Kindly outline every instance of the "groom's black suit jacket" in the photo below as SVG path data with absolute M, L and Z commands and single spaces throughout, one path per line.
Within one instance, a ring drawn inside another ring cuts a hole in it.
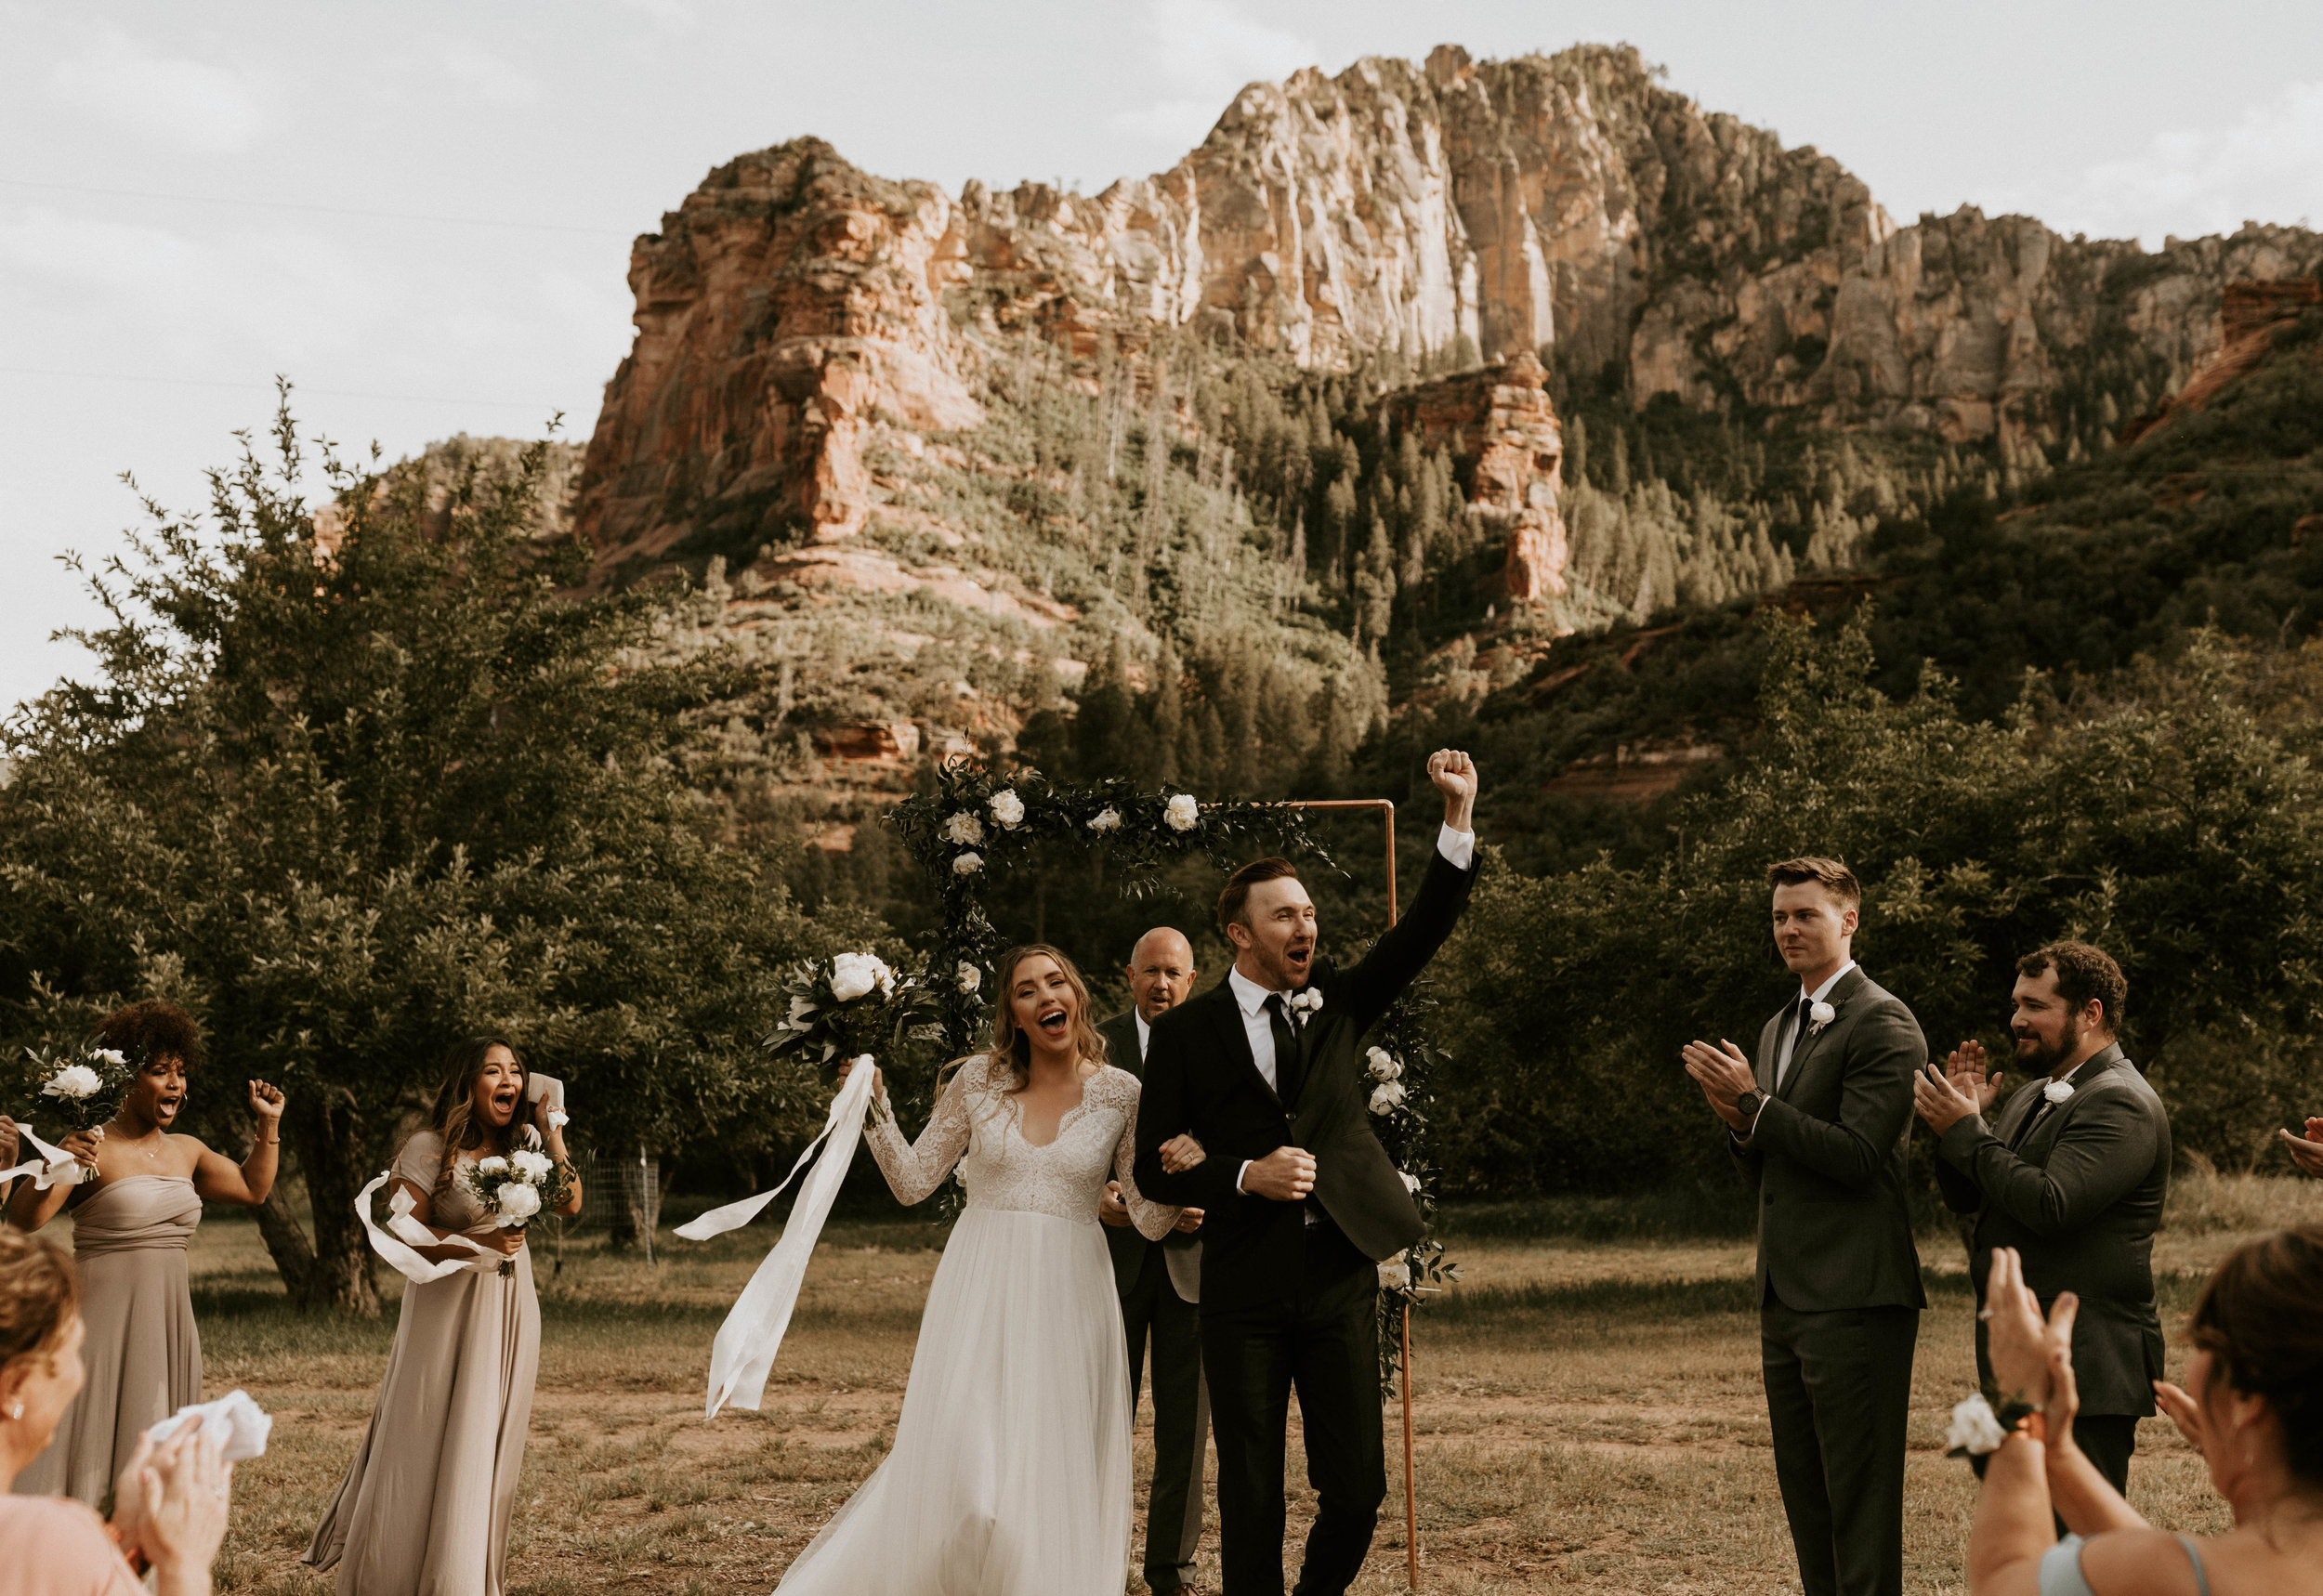
M 1299 1029 L 1305 1078 L 1296 1101 L 1286 1105 L 1258 1070 L 1228 977 L 1162 1016 L 1150 1029 L 1138 1120 L 1135 1173 L 1141 1193 L 1162 1202 L 1204 1209 L 1201 1292 L 1205 1312 L 1287 1301 L 1301 1280 L 1305 1208 L 1236 1191 L 1240 1166 L 1289 1145 L 1303 1147 L 1317 1159 L 1314 1201 L 1363 1255 L 1381 1261 L 1409 1247 L 1424 1231 L 1415 1204 L 1371 1127 L 1362 1038 L 1423 968 L 1453 929 L 1476 877 L 1436 852 L 1413 905 L 1355 967 L 1343 971 L 1319 958 L 1307 988 L 1323 995 L 1323 1007 Z M 1163 1173 L 1158 1154 L 1162 1142 L 1189 1132 L 1205 1150 L 1205 1162 L 1177 1175 Z

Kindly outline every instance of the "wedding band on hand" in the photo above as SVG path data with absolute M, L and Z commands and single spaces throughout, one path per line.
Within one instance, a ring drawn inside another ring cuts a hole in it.
M 1994 1315 L 1992 1308 L 1988 1306 L 1979 1311 L 1976 1316 L 1981 1321 L 1990 1321 Z

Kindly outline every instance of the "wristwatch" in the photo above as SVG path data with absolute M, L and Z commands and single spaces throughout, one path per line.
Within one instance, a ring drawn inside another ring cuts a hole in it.
M 1765 1104 L 1764 1094 L 1755 1090 L 1744 1092 L 1736 1101 L 1736 1109 L 1746 1119 L 1754 1119 Z

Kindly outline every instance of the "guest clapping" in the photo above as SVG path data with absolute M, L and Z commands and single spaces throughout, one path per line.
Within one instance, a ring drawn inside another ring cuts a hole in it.
M 185 1010 L 148 1000 L 114 1012 L 98 1028 L 98 1046 L 123 1053 L 138 1069 L 112 1119 L 93 1132 L 62 1144 L 95 1171 L 87 1184 L 59 1183 L 43 1191 L 24 1182 L 9 1202 L 9 1221 L 23 1231 L 36 1230 L 65 1210 L 73 1218 L 75 1263 L 86 1331 L 87 1383 L 47 1451 L 27 1469 L 25 1489 L 98 1503 L 122 1470 L 144 1429 L 201 1398 L 202 1354 L 189 1288 L 186 1250 L 206 1201 L 254 1207 L 267 1200 L 276 1175 L 284 1094 L 265 1081 L 247 1081 L 248 1105 L 256 1127 L 249 1155 L 238 1165 L 192 1136 L 174 1132 L 203 1058 L 198 1028 Z
M 139 1440 L 118 1481 L 112 1535 L 86 1505 L 51 1496 L 5 1493 L 43 1450 L 83 1387 L 85 1330 L 71 1262 L 51 1243 L 10 1231 L 0 1231 L 0 1546 L 8 1550 L 7 1573 L 0 1576 L 0 1589 L 51 1596 L 142 1596 L 142 1589 L 123 1553 L 139 1556 L 153 1568 L 157 1596 L 209 1596 L 211 1564 L 226 1531 L 230 1471 L 195 1424 L 157 1447 Z
M 2059 1297 L 2045 1325 L 2013 1249 L 1998 1249 L 1987 1286 L 1992 1367 L 2001 1392 L 2020 1395 L 2039 1411 L 1998 1439 L 1979 1497 L 1968 1550 L 1970 1589 L 1975 1596 L 2248 1596 L 2323 1589 L 2323 1227 L 2307 1226 L 2245 1244 L 2219 1266 L 2191 1315 L 2186 1387 L 2156 1382 L 2160 1405 L 2208 1464 L 2211 1484 L 2232 1509 L 2236 1528 L 2221 1536 L 2199 1537 L 2157 1532 L 2113 1489 L 2074 1442 L 2073 1323 L 2080 1304 L 2070 1292 Z M 2051 1523 L 2052 1507 L 2072 1534 L 2058 1543 Z
M 2312 1176 L 2323 1177 L 2323 1117 L 2309 1117 L 2304 1123 L 2304 1137 L 2296 1136 L 2287 1131 L 2278 1132 L 2298 1168 Z

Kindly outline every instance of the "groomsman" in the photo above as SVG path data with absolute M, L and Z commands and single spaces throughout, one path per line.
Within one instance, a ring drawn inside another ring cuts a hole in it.
M 1853 872 L 1838 860 L 1805 856 L 1768 868 L 1775 945 L 1800 987 L 1762 1029 L 1754 1063 L 1730 1041 L 1687 1043 L 1684 1064 L 1728 1130 L 1730 1148 L 1759 1204 L 1756 1293 L 1762 1315 L 1762 1355 L 1778 1483 L 1806 1596 L 1900 1596 L 1906 1428 L 1919 1313 L 1926 1304 L 1903 1185 L 1915 1077 L 1928 1056 L 1921 1028 L 1907 1005 L 1871 981 L 1851 956 L 1862 895 Z
M 1938 1137 L 1938 1183 L 1948 1208 L 1975 1216 L 1970 1271 L 1981 1307 L 1994 1248 L 2018 1249 L 2026 1281 L 2047 1310 L 2064 1290 L 2080 1296 L 2071 1354 L 2080 1399 L 2073 1441 L 2119 1492 L 2125 1492 L 2138 1419 L 2156 1411 L 2152 1382 L 2163 1376 L 2163 1345 L 2150 1254 L 2167 1195 L 2173 1146 L 2164 1105 L 2119 1044 L 2118 1028 L 2127 986 L 2116 962 L 2090 944 L 2066 940 L 2042 948 L 2018 961 L 2012 1025 L 2016 1065 L 2031 1079 L 2010 1096 L 1989 1129 L 1983 1116 L 1999 1095 L 2001 1072 L 1988 1070 L 1983 1048 L 1972 1040 L 1949 1056 L 1945 1073 L 1931 1065 L 1914 1081 L 1917 1110 Z M 1980 1377 L 1992 1380 L 1982 1315 L 1975 1331 Z
M 1186 1208 L 1175 1231 L 1159 1242 L 1148 1242 L 1133 1227 L 1117 1182 L 1109 1182 L 1100 1212 L 1111 1255 L 1127 1338 L 1134 1415 L 1148 1339 L 1152 1357 L 1155 1465 L 1148 1501 L 1144 1577 L 1155 1596 L 1188 1589 L 1201 1529 L 1205 1450 L 1210 1424 L 1209 1397 L 1201 1367 L 1199 1311 L 1201 1209 Z M 1197 972 L 1189 941 L 1173 927 L 1148 930 L 1133 948 L 1127 971 L 1134 1006 L 1097 1027 L 1107 1042 L 1109 1062 L 1143 1079 L 1151 1024 L 1188 997 Z
M 1409 910 L 1351 970 L 1317 956 L 1317 914 L 1290 860 L 1263 858 L 1236 870 L 1219 897 L 1218 919 L 1237 955 L 1227 978 L 1167 1014 L 1153 1027 L 1136 1135 L 1135 1182 L 1148 1197 L 1205 1209 L 1201 1323 L 1220 1469 L 1221 1563 L 1226 1596 L 1278 1596 L 1282 1591 L 1288 1408 L 1295 1389 L 1304 1426 L 1307 1477 L 1319 1498 L 1297 1586 L 1303 1596 L 1336 1596 L 1356 1580 L 1386 1492 L 1379 1368 L 1377 1263 L 1403 1252 L 1424 1233 L 1410 1189 L 1373 1131 L 1361 1038 L 1421 972 L 1454 927 L 1475 880 L 1475 765 L 1463 752 L 1438 750 L 1426 767 L 1445 804 L 1436 851 Z M 1203 1162 L 1172 1174 L 1164 1169 L 1164 1143 L 1188 1132 L 1206 1149 Z

